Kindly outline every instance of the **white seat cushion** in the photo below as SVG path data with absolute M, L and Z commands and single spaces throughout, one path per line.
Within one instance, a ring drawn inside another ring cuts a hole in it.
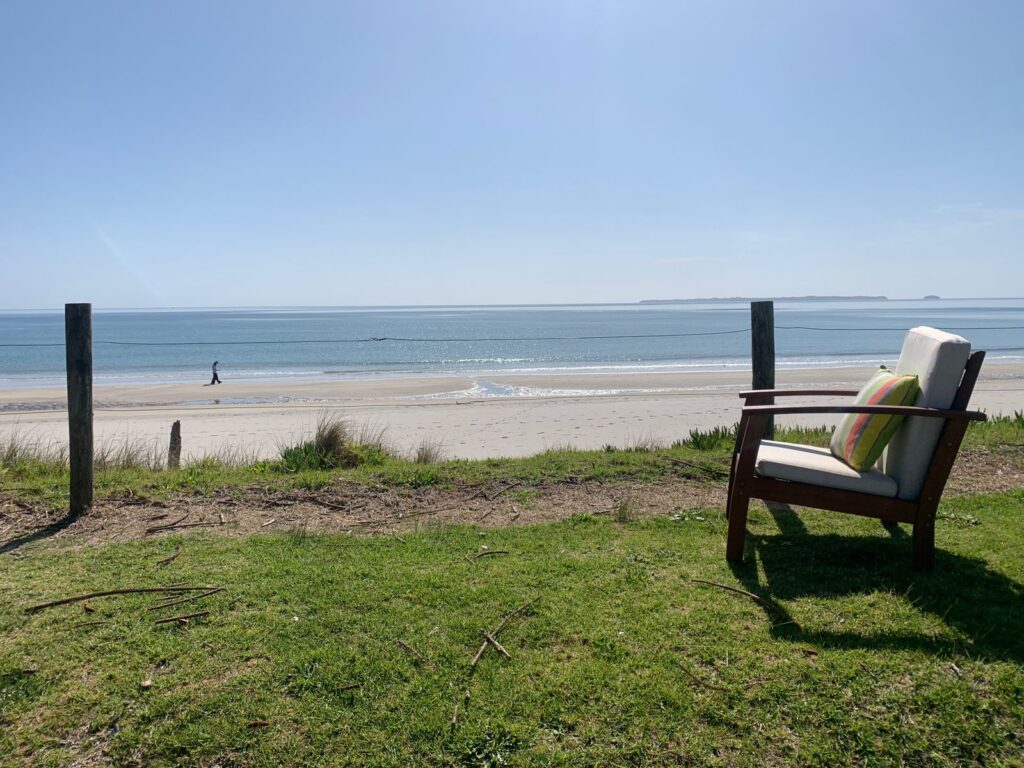
M 896 370 L 897 375 L 917 375 L 921 391 L 915 405 L 923 407 L 949 409 L 958 390 L 970 352 L 970 344 L 965 338 L 928 327 L 915 327 L 907 333 Z M 899 487 L 898 496 L 902 499 L 916 500 L 920 494 L 926 472 L 931 461 L 945 420 L 931 417 L 909 417 L 901 424 L 886 449 L 879 463 L 880 470 L 895 480 Z
M 896 481 L 876 469 L 859 472 L 833 456 L 828 449 L 802 445 L 765 440 L 760 443 L 756 469 L 761 476 L 887 497 L 895 497 L 898 489 Z

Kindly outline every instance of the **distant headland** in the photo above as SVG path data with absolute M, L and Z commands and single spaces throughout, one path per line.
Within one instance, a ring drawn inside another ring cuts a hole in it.
M 721 297 L 677 299 L 648 299 L 640 300 L 638 304 L 677 304 L 700 303 L 733 303 L 757 301 L 804 302 L 870 301 L 888 301 L 888 296 L 828 296 L 809 295 L 805 296 L 767 297 Z

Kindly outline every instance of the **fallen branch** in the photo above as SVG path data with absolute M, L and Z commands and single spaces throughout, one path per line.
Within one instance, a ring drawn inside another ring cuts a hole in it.
M 220 587 L 216 587 L 200 594 L 187 597 L 166 602 L 150 607 L 148 611 L 161 610 L 168 607 L 174 606 L 193 601 L 202 599 L 214 594 L 225 591 L 225 588 Z
M 262 524 L 260 527 L 266 527 L 276 522 L 276 518 L 273 518 L 268 521 Z
M 24 612 L 29 613 L 48 608 L 82 601 L 95 598 L 118 595 L 140 593 L 155 593 L 162 592 L 169 593 L 195 591 L 208 591 L 215 588 L 210 586 L 178 586 L 174 587 L 130 588 L 96 592 L 66 598 L 26 607 Z
M 209 615 L 209 610 L 196 613 L 160 619 L 155 621 L 154 624 L 161 624 L 175 622 L 187 623 L 191 619 Z
M 181 545 L 178 545 L 175 550 L 174 553 L 169 556 L 158 561 L 156 565 L 161 566 L 168 564 L 177 558 L 180 554 L 182 550 Z
M 772 613 L 781 618 L 786 619 L 790 618 L 783 609 L 774 603 L 760 596 L 748 591 L 728 585 L 703 579 L 696 578 L 689 581 L 711 586 L 745 596 L 751 599 Z

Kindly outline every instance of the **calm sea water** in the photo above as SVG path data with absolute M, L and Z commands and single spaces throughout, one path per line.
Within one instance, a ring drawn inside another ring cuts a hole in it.
M 219 359 L 224 380 L 356 378 L 509 372 L 531 373 L 717 370 L 750 367 L 749 304 L 648 305 L 341 309 L 257 309 L 94 312 L 94 365 L 97 385 L 198 381 L 209 377 L 211 361 Z M 924 323 L 963 334 L 978 348 L 988 349 L 991 362 L 1024 360 L 1024 299 L 996 300 L 849 302 L 776 302 L 776 342 L 779 367 L 817 367 L 892 361 L 899 349 L 905 329 Z M 63 312 L 0 312 L 0 387 L 38 387 L 64 384 Z

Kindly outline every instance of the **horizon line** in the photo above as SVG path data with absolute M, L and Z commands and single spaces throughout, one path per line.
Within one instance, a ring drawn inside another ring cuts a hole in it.
M 748 301 L 819 301 L 823 303 L 838 301 L 918 302 L 1000 300 L 1024 300 L 1024 296 L 991 296 L 941 297 L 934 299 L 904 297 L 888 298 L 830 296 L 818 298 L 813 295 L 803 296 L 775 297 L 716 297 L 657 299 L 646 299 L 630 301 L 586 302 L 502 303 L 449 304 L 392 304 L 340 305 L 221 305 L 217 306 L 195 305 L 155 306 L 93 306 L 100 311 L 204 311 L 271 310 L 303 309 L 346 310 L 416 309 L 503 308 L 524 308 L 610 306 L 662 306 L 677 303 L 740 303 Z M 59 312 L 63 308 L 59 307 L 0 308 L 0 312 Z

